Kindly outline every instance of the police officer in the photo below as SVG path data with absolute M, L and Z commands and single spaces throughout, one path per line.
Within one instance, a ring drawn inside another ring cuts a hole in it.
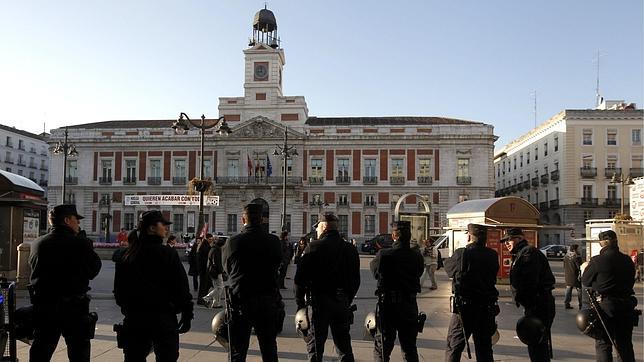
M 324 347 L 330 326 L 336 350 L 341 362 L 355 361 L 351 345 L 350 328 L 352 317 L 350 307 L 360 285 L 360 260 L 356 249 L 343 240 L 338 230 L 339 218 L 331 212 L 319 215 L 318 222 L 314 225 L 316 229 L 318 240 L 312 241 L 306 248 L 298 264 L 294 280 L 296 299 L 298 310 L 306 307 L 307 302 L 305 296 L 309 297 L 312 302 L 312 327 L 306 338 L 309 361 L 323 361 Z
M 376 331 L 375 340 L 374 361 L 389 361 L 397 333 L 403 355 L 405 361 L 418 361 L 416 342 L 418 331 L 418 308 L 415 295 L 420 292 L 420 278 L 424 271 L 424 260 L 419 251 L 410 249 L 411 230 L 409 221 L 399 221 L 393 223 L 392 234 L 393 244 L 391 249 L 381 249 L 370 264 L 371 270 L 378 283 L 376 293 L 381 299 L 379 306 L 379 322 L 380 328 Z
M 634 309 L 637 303 L 633 290 L 635 271 L 632 261 L 629 257 L 619 251 L 617 235 L 613 230 L 600 232 L 599 237 L 601 249 L 600 253 L 592 258 L 582 275 L 582 285 L 586 288 L 590 288 L 599 295 L 601 308 L 606 316 L 608 331 L 616 344 L 622 361 L 635 361 L 632 340 L 632 335 L 634 315 Z M 612 345 L 606 336 L 602 339 L 596 339 L 595 349 L 597 361 L 612 361 Z
M 487 230 L 485 226 L 476 224 L 469 224 L 467 228 L 468 232 L 468 245 L 464 248 L 455 249 L 453 256 L 444 264 L 447 274 L 452 280 L 452 290 L 454 294 L 455 308 L 449 327 L 447 339 L 446 362 L 456 362 L 461 360 L 461 355 L 465 347 L 465 339 L 472 335 L 475 344 L 476 360 L 484 362 L 493 360 L 492 342 L 491 338 L 496 329 L 495 317 L 499 311 L 497 302 L 498 298 L 498 292 L 495 286 L 499 266 L 497 253 L 486 246 Z
M 172 223 L 165 219 L 160 211 L 155 210 L 142 213 L 137 227 L 128 237 L 130 243 L 128 249 L 116 263 L 114 282 L 114 294 L 116 302 L 124 316 L 123 326 L 117 332 L 118 345 L 123 348 L 125 361 L 144 361 L 153 348 L 157 361 L 176 361 L 179 356 L 179 334 L 190 331 L 193 314 L 193 303 L 185 270 L 176 251 L 163 243 L 168 232 L 167 227 Z M 181 318 L 177 322 L 177 316 L 180 312 Z
M 49 214 L 49 222 L 52 227 L 51 231 L 32 243 L 29 261 L 32 269 L 31 280 L 32 301 L 34 309 L 35 338 L 30 350 L 30 361 L 50 361 L 61 335 L 65 338 L 69 361 L 90 361 L 90 341 L 89 298 L 86 294 L 89 289 L 89 281 L 98 275 L 101 267 L 101 260 L 93 249 L 90 240 L 79 237 L 81 216 L 77 213 L 76 206 L 64 204 L 53 207 Z
M 232 236 L 225 245 L 222 254 L 224 269 L 229 277 L 228 281 L 231 289 L 231 297 L 232 309 L 235 311 L 231 325 L 231 355 L 232 361 L 245 361 L 249 345 L 251 329 L 254 328 L 259 344 L 263 361 L 278 361 L 276 339 L 278 332 L 279 303 L 281 299 L 277 283 L 278 268 L 282 259 L 279 239 L 274 235 L 269 234 L 262 225 L 262 206 L 257 204 L 249 204 L 244 207 L 242 215 L 243 228 L 240 234 Z
M 501 240 L 505 242 L 507 249 L 512 253 L 512 261 L 510 275 L 510 280 L 512 292 L 516 305 L 524 307 L 524 315 L 537 318 L 545 328 L 545 335 L 540 339 L 540 343 L 528 344 L 528 350 L 531 361 L 550 361 L 551 343 L 550 330 L 555 314 L 555 306 L 552 291 L 554 289 L 555 279 L 547 259 L 543 253 L 529 244 L 520 228 L 511 228 Z

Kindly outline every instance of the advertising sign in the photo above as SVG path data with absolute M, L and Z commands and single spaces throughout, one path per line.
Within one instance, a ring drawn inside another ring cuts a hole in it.
M 630 186 L 630 216 L 634 219 L 632 220 L 644 221 L 644 178 L 640 177 L 633 180 L 635 184 Z
M 23 219 L 23 242 L 29 242 L 33 241 L 38 238 L 39 234 L 39 219 L 35 217 L 31 217 L 25 216 Z
M 125 206 L 199 206 L 200 195 L 125 195 Z M 204 200 L 204 206 L 219 206 L 219 196 L 206 196 Z

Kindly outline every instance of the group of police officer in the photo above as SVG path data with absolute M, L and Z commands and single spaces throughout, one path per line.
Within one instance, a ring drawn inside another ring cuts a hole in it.
M 124 317 L 123 323 L 115 326 L 119 347 L 123 348 L 125 361 L 144 361 L 153 350 L 159 361 L 176 361 L 179 356 L 179 334 L 190 331 L 193 314 L 193 304 L 185 270 L 176 252 L 163 243 L 169 223 L 158 210 L 142 213 L 136 229 L 129 236 L 129 247 L 116 261 L 114 295 Z M 89 361 L 94 319 L 89 311 L 89 283 L 100 271 L 101 261 L 79 228 L 81 216 L 74 205 L 58 205 L 50 211 L 51 232 L 33 243 L 30 259 L 32 300 L 34 312 L 34 341 L 30 351 L 31 361 L 49 361 L 61 335 L 66 339 L 69 360 Z M 263 361 L 278 361 L 276 338 L 284 321 L 284 309 L 277 276 L 282 258 L 280 240 L 262 227 L 262 206 L 249 203 L 242 212 L 243 230 L 228 240 L 222 251 L 223 272 L 228 276 L 225 318 L 214 318 L 222 324 L 212 328 L 216 334 L 225 332 L 231 361 L 245 361 L 252 329 L 256 332 Z M 297 330 L 305 340 L 309 361 L 322 361 L 329 328 L 340 361 L 354 361 L 350 332 L 355 307 L 353 302 L 360 285 L 360 262 L 357 250 L 339 234 L 339 219 L 332 213 L 323 213 L 314 226 L 318 237 L 308 245 L 298 264 L 294 279 Z M 482 225 L 470 224 L 467 229 L 469 241 L 466 247 L 457 249 L 444 266 L 452 281 L 451 318 L 447 336 L 446 361 L 459 361 L 472 335 L 477 361 L 493 361 L 493 339 L 499 339 L 495 317 L 500 313 L 496 277 L 499 267 L 497 252 L 486 247 L 487 229 Z M 419 313 L 416 299 L 424 267 L 423 257 L 411 244 L 410 222 L 398 221 L 392 227 L 393 247 L 378 253 L 369 266 L 377 282 L 376 294 L 378 301 L 375 315 L 368 316 L 367 327 L 374 338 L 374 360 L 388 362 L 397 336 L 405 361 L 418 361 L 416 339 L 425 322 L 425 314 Z M 613 346 L 622 361 L 634 361 L 632 330 L 637 302 L 633 289 L 635 270 L 630 258 L 619 252 L 616 233 L 609 231 L 600 234 L 602 249 L 599 255 L 592 258 L 582 275 L 583 286 L 592 290 L 605 332 L 596 337 L 597 361 L 611 361 Z M 527 345 L 531 361 L 549 361 L 552 356 L 551 328 L 555 313 L 553 291 L 555 280 L 546 257 L 527 242 L 521 229 L 508 229 L 502 240 L 512 255 L 510 281 L 515 305 L 524 308 L 524 316 L 517 322 L 517 335 Z

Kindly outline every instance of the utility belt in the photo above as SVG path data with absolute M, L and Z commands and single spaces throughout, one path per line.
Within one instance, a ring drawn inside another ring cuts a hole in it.
M 387 291 L 382 294 L 382 299 L 384 303 L 389 304 L 403 303 L 408 302 L 412 302 L 416 301 L 416 293 L 412 293 L 399 291 Z
M 500 313 L 500 309 L 497 302 L 488 300 L 488 301 L 475 300 L 469 299 L 454 295 L 450 296 L 450 313 L 460 313 L 462 310 L 462 308 L 467 308 L 474 309 L 478 310 L 482 312 L 489 312 L 494 313 L 495 316 Z

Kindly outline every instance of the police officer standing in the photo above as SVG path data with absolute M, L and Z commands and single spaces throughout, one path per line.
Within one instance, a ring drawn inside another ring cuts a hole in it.
M 552 292 L 555 283 L 555 279 L 547 259 L 543 253 L 529 244 L 520 228 L 511 228 L 501 240 L 505 242 L 507 249 L 512 253 L 512 262 L 510 274 L 510 282 L 513 296 L 517 307 L 524 306 L 524 316 L 537 318 L 545 328 L 545 335 L 540 338 L 538 343 L 528 344 L 528 350 L 531 361 L 550 361 L 551 344 L 550 329 L 555 316 L 555 304 Z
M 227 242 L 223 249 L 222 255 L 224 270 L 229 276 L 228 280 L 231 290 L 231 299 L 233 315 L 230 340 L 232 361 L 245 361 L 249 345 L 251 329 L 254 328 L 259 344 L 263 361 L 273 362 L 278 360 L 276 339 L 278 332 L 279 303 L 281 299 L 277 283 L 278 268 L 282 259 L 280 242 L 277 236 L 267 233 L 262 224 L 262 206 L 257 204 L 249 204 L 244 207 L 242 215 L 243 228 L 240 234 L 232 236 Z
M 456 249 L 452 257 L 445 262 L 445 269 L 447 274 L 452 280 L 452 290 L 454 294 L 453 315 L 449 326 L 447 339 L 446 362 L 456 362 L 461 360 L 461 355 L 465 347 L 466 339 L 473 334 L 476 356 L 476 360 L 484 362 L 493 361 L 492 342 L 491 338 L 496 329 L 495 317 L 499 312 L 497 301 L 499 293 L 495 286 L 499 266 L 497 253 L 486 246 L 487 230 L 485 226 L 476 224 L 469 224 L 467 228 L 468 234 L 468 245 L 464 248 Z
M 301 309 L 306 307 L 307 302 L 306 297 L 312 302 L 312 327 L 306 338 L 309 361 L 323 361 L 324 347 L 330 326 L 337 352 L 341 362 L 355 361 L 351 345 L 350 328 L 352 317 L 351 304 L 360 286 L 360 260 L 356 249 L 349 243 L 343 240 L 338 230 L 339 219 L 332 212 L 319 215 L 318 222 L 315 226 L 317 232 L 318 240 L 312 241 L 306 248 L 298 264 L 294 280 L 297 308 Z
M 600 298 L 599 304 L 606 318 L 608 332 L 618 348 L 618 354 L 621 361 L 635 361 L 632 339 L 632 332 L 635 318 L 634 309 L 637 303 L 633 290 L 635 271 L 632 261 L 629 257 L 619 251 L 617 235 L 613 230 L 600 232 L 599 237 L 601 249 L 600 253 L 592 258 L 582 275 L 582 285 L 586 288 L 591 288 Z M 606 337 L 596 340 L 595 348 L 597 361 L 612 361 L 612 346 L 610 340 Z
M 119 346 L 123 348 L 125 361 L 145 361 L 153 348 L 158 361 L 176 361 L 179 356 L 179 334 L 190 331 L 193 314 L 193 305 L 186 272 L 176 251 L 163 243 L 168 232 L 167 227 L 172 223 L 165 219 L 160 211 L 154 210 L 142 213 L 137 229 L 133 230 L 128 237 L 130 244 L 127 250 L 116 264 L 114 282 L 114 294 L 116 302 L 124 316 L 123 325 L 116 329 Z M 176 317 L 181 312 L 180 322 Z
M 98 275 L 101 268 L 101 260 L 93 249 L 90 240 L 79 237 L 81 216 L 77 213 L 76 206 L 64 204 L 54 207 L 49 214 L 49 222 L 52 227 L 51 232 L 41 237 L 32 243 L 29 261 L 32 269 L 31 280 L 32 301 L 34 309 L 35 338 L 30 350 L 30 361 L 50 361 L 61 335 L 65 338 L 69 361 L 90 361 L 90 339 L 89 298 L 86 293 L 89 289 L 89 281 Z
M 424 270 L 424 260 L 419 251 L 410 248 L 411 230 L 409 221 L 398 221 L 393 224 L 392 232 L 393 246 L 389 249 L 381 249 L 370 264 L 371 270 L 378 283 L 376 293 L 381 299 L 379 306 L 379 328 L 376 332 L 375 338 L 374 361 L 389 361 L 397 333 L 403 355 L 405 361 L 418 361 L 416 342 L 418 331 L 418 309 L 416 296 L 420 291 L 420 278 Z

